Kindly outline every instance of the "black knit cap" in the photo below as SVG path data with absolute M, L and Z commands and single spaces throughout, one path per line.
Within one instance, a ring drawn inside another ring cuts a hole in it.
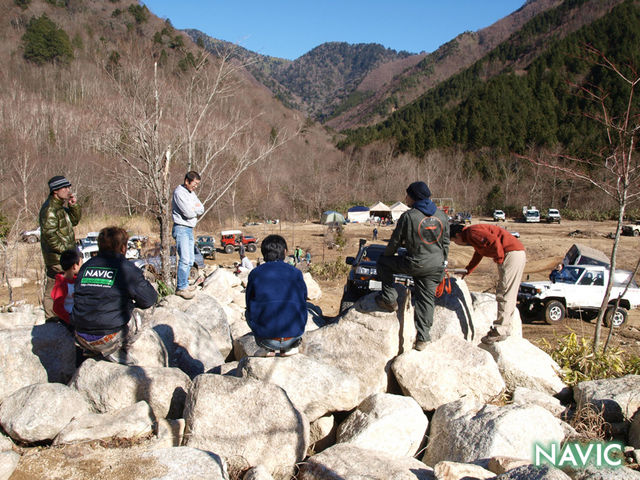
M 431 193 L 428 187 L 425 183 L 421 181 L 417 181 L 410 184 L 406 191 L 409 196 L 415 201 L 426 199 L 430 198 Z
M 54 176 L 48 181 L 48 185 L 51 193 L 62 188 L 71 186 L 71 183 L 63 176 Z

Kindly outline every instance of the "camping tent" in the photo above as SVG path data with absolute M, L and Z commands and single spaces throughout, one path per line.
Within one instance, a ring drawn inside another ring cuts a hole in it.
M 350 208 L 347 212 L 347 217 L 350 222 L 354 222 L 356 223 L 361 222 L 365 222 L 369 219 L 370 215 L 369 208 L 364 206 L 355 206 Z
M 370 214 L 375 217 L 386 218 L 390 217 L 390 208 L 382 202 L 379 202 L 374 205 L 370 207 Z
M 400 216 L 406 211 L 410 209 L 409 207 L 402 202 L 395 202 L 390 208 L 392 220 L 397 221 Z
M 321 219 L 321 224 L 325 225 L 328 224 L 337 223 L 342 224 L 346 223 L 343 215 L 338 212 L 330 210 L 330 211 L 323 212 Z

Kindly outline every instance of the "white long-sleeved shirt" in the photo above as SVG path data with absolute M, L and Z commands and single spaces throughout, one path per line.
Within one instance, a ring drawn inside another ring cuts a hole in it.
M 174 224 L 185 226 L 193 228 L 197 223 L 198 217 L 204 213 L 204 208 L 194 191 L 190 192 L 184 185 L 180 185 L 173 191 L 172 206 L 172 215 Z

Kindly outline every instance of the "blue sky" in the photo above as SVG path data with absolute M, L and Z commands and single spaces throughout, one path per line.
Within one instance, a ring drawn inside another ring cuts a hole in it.
M 521 7 L 526 0 L 270 0 L 142 0 L 156 16 L 169 19 L 177 29 L 195 28 L 212 37 L 232 42 L 260 54 L 290 59 L 295 59 L 322 43 L 333 41 L 356 43 L 378 43 L 388 48 L 416 53 L 423 51 L 431 52 L 464 31 L 475 31 L 488 26 Z

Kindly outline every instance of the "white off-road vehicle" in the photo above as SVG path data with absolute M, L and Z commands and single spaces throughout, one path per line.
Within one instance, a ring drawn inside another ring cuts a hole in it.
M 525 282 L 521 283 L 518 295 L 518 307 L 523 315 L 535 312 L 543 312 L 545 321 L 549 324 L 557 324 L 563 321 L 568 313 L 582 312 L 590 317 L 595 317 L 601 305 L 605 292 L 609 274 L 608 268 L 601 265 L 588 265 L 565 265 L 554 281 Z M 640 289 L 632 278 L 628 290 L 620 300 L 619 307 L 614 313 L 613 307 L 618 297 L 623 291 L 633 272 L 622 270 L 616 270 L 612 289 L 609 299 L 610 306 L 605 316 L 604 320 L 607 327 L 612 321 L 614 326 L 621 326 L 627 320 L 627 310 L 640 306 Z

